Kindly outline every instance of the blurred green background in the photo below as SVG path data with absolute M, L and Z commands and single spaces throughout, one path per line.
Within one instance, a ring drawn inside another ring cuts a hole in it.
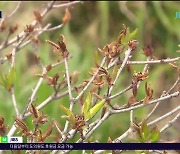
M 117 39 L 118 35 L 122 28 L 122 23 L 129 27 L 131 32 L 138 27 L 138 33 L 136 38 L 139 42 L 138 48 L 133 57 L 134 60 L 147 60 L 143 53 L 142 48 L 146 45 L 151 45 L 154 50 L 154 55 L 159 58 L 176 57 L 180 55 L 177 52 L 180 41 L 180 19 L 176 19 L 176 14 L 179 10 L 180 2 L 174 2 L 120 2 L 116 1 L 112 2 L 104 1 L 96 2 L 83 2 L 70 7 L 71 19 L 69 23 L 60 29 L 52 32 L 47 32 L 40 36 L 39 54 L 44 65 L 56 62 L 56 56 L 52 52 L 52 48 L 44 41 L 48 39 L 55 42 L 59 39 L 59 34 L 63 34 L 66 38 L 67 42 L 67 47 L 73 57 L 69 60 L 70 74 L 76 70 L 80 72 L 78 83 L 90 77 L 88 73 L 94 65 L 94 58 L 98 48 L 102 48 L 107 44 Z M 17 79 L 15 85 L 15 92 L 18 105 L 18 109 L 22 112 L 38 80 L 35 76 L 36 73 L 41 73 L 41 69 L 35 65 L 33 58 L 33 47 L 29 45 L 16 54 Z M 167 64 L 158 65 L 150 65 L 150 74 L 147 81 L 150 82 L 154 90 L 154 98 L 159 97 L 163 90 L 168 90 L 177 78 L 177 72 Z M 101 125 L 93 135 L 93 140 L 97 140 L 100 142 L 106 142 L 109 136 L 114 139 L 122 134 L 125 130 L 129 128 L 129 113 L 123 113 L 118 115 L 114 115 Z M 37 10 L 41 11 L 45 7 L 47 2 L 32 2 L 23 2 L 19 10 L 12 18 L 8 20 L 7 27 L 17 23 L 19 26 L 18 32 L 22 31 L 26 24 L 31 23 L 34 19 L 33 11 Z M 13 123 L 13 118 L 14 112 L 10 95 L 3 87 L 0 87 L 0 115 L 5 117 L 5 122 L 10 128 Z M 60 103 L 69 106 L 68 97 L 52 102 L 42 110 L 50 119 L 54 118 L 63 126 L 65 121 L 60 118 L 63 114 L 59 108 Z M 126 69 L 122 74 L 115 89 L 114 93 L 123 89 L 130 84 L 133 71 L 142 71 L 144 65 L 132 65 L 132 73 L 128 73 Z M 54 26 L 61 23 L 65 8 L 61 8 L 52 10 L 43 21 L 43 26 L 50 22 Z M 35 104 L 37 105 L 48 97 L 54 91 L 44 81 L 38 92 Z M 153 117 L 164 114 L 177 105 L 178 99 L 172 99 L 172 101 L 168 101 L 158 108 L 157 113 Z M 0 2 L 0 10 L 2 10 L 2 14 L 10 13 L 18 2 Z M 178 138 L 177 134 L 180 129 L 180 126 L 174 126 L 166 132 L 162 139 Z M 144 108 L 135 111 L 136 122 L 139 122 L 143 117 L 147 115 L 149 108 Z M 127 102 L 128 98 L 131 94 L 131 90 L 128 93 L 112 101 L 121 105 Z M 144 87 L 145 81 L 140 86 L 138 93 L 138 98 L 141 99 L 145 96 Z M 50 74 L 55 74 L 55 71 L 64 72 L 64 64 L 51 71 Z M 0 52 L 0 56 L 2 57 L 11 51 L 11 47 Z M 0 42 L 7 35 L 7 31 L 0 35 Z M 9 65 L 7 63 L 0 67 L 4 70 L 8 70 Z M 31 117 L 26 120 L 29 127 L 32 128 L 31 121 Z M 75 113 L 79 114 L 79 106 L 77 102 L 75 109 Z M 79 134 L 71 141 L 75 142 L 79 136 Z M 99 117 L 100 113 L 91 120 L 92 121 Z M 43 128 L 44 130 L 49 126 L 46 123 Z M 55 128 L 52 133 L 56 134 Z

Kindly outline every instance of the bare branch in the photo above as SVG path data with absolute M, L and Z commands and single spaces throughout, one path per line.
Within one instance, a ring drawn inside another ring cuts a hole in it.
M 167 91 L 167 95 L 168 94 L 177 86 L 180 81 L 180 78 L 179 75 L 177 79 L 171 88 Z
M 11 13 L 12 14 L 9 14 L 6 18 L 5 16 L 5 20 L 6 20 L 13 16 L 17 11 L 19 9 L 22 2 L 20 1 L 19 1 L 15 8 Z
M 27 103 L 25 108 L 22 114 L 22 119 L 24 117 L 25 113 L 26 113 L 29 106 L 34 100 L 35 97 L 38 90 L 42 83 L 43 79 L 42 77 L 41 77 L 38 82 L 34 90 L 33 91 L 33 92 L 30 98 L 29 99 L 28 103 Z M 43 68 L 43 75 L 46 71 L 46 68 Z
M 166 96 L 153 100 L 146 104 L 142 104 L 131 106 L 131 107 L 118 110 L 112 110 L 112 113 L 115 114 L 125 112 L 127 112 L 131 110 L 136 110 L 134 109 L 145 107 L 158 102 L 161 101 L 175 97 L 179 96 L 180 92 L 178 91 L 176 92 L 175 92 Z M 136 104 L 135 102 L 134 104 Z
M 176 119 L 177 121 L 180 116 L 180 113 L 179 113 L 174 117 L 176 118 L 174 118 L 170 121 L 162 128 L 161 127 L 160 133 L 161 133 L 173 125 L 176 121 Z
M 180 105 L 178 108 L 176 108 L 170 112 L 165 115 L 161 117 L 159 118 L 161 119 L 157 118 L 159 119 L 150 123 L 148 123 L 149 126 L 158 122 L 161 120 L 162 120 L 167 117 L 178 111 L 180 109 Z M 133 130 L 131 127 L 126 131 L 119 137 L 112 142 L 115 143 L 116 143 L 127 137 L 127 136 L 133 132 Z M 163 98 L 163 100 L 165 96 L 163 97 L 162 97 L 159 99 Z
M 69 71 L 67 60 L 67 58 L 64 59 L 65 65 L 66 76 L 68 87 L 69 96 L 70 102 L 71 102 L 73 98 L 71 90 L 70 80 Z
M 145 61 L 127 61 L 127 64 L 133 65 L 137 65 L 150 64 L 162 64 L 175 62 L 180 60 L 180 57 L 175 57 L 177 58 L 170 58 L 158 60 L 151 60 L 147 61 L 149 60 Z M 120 64 L 123 62 L 119 59 L 116 59 L 115 61 L 108 66 L 108 69 L 114 66 L 115 65 Z
M 113 99 L 123 94 L 131 89 L 132 89 L 132 85 L 131 83 L 128 87 L 121 91 L 109 97 L 109 99 Z
M 128 61 L 127 64 L 134 65 L 147 64 L 157 64 L 168 63 L 178 61 L 180 60 L 180 57 L 176 57 L 178 58 L 174 58 L 170 59 L 170 58 L 158 60 L 142 61 Z
M 178 111 L 180 111 L 180 106 L 177 107 L 171 111 L 158 118 L 155 120 L 148 123 L 148 126 L 154 125 L 159 122 L 172 115 Z
M 81 1 L 75 1 L 66 3 L 62 4 L 57 5 L 59 4 L 56 5 L 53 5 L 53 8 L 59 8 L 64 7 L 68 7 L 74 4 L 80 3 L 84 3 Z
M 131 110 L 130 113 L 130 126 L 132 126 L 133 122 L 133 110 Z
M 58 25 L 54 27 L 52 27 L 48 29 L 44 30 L 44 32 L 47 32 L 56 30 L 62 27 L 64 24 L 59 24 L 61 25 Z
M 125 52 L 125 57 L 121 66 L 117 73 L 116 77 L 112 85 L 109 90 L 108 95 L 109 97 L 111 93 L 115 85 L 115 84 L 117 81 L 120 75 L 128 60 L 130 55 L 131 55 L 131 49 L 130 48 L 126 51 Z
M 5 44 L 0 45 L 0 50 L 1 50 L 16 42 L 17 40 L 22 38 L 25 34 L 24 30 L 23 32 L 22 32 L 17 36 L 19 37 L 15 37 L 10 40 Z M 53 4 L 54 6 L 55 1 L 50 1 L 52 2 L 49 2 L 47 6 L 41 14 L 42 18 L 44 18 L 47 14 L 49 11 L 53 9 Z M 66 3 L 61 5 L 61 7 L 64 7 L 75 4 L 75 3 L 79 3 L 80 1 L 75 2 L 77 1 L 73 2 Z M 34 27 L 38 24 L 36 20 L 34 20 L 30 25 L 34 26 Z M 59 26 L 54 29 L 61 28 L 60 24 Z
M 64 62 L 65 62 L 65 66 L 66 76 L 68 87 L 68 91 L 69 95 L 70 105 L 69 110 L 72 111 L 73 107 L 74 104 L 73 99 L 71 88 L 70 80 L 69 71 L 67 60 L 66 56 Z M 64 132 L 62 133 L 66 133 L 69 125 L 69 121 L 66 121 L 64 129 Z
M 51 67 L 55 67 L 63 63 L 64 63 L 64 59 L 62 60 L 61 61 L 51 65 L 53 66 Z M 70 56 L 66 59 L 68 60 L 73 57 L 71 56 Z
M 164 90 L 161 96 L 162 97 L 169 94 L 176 86 L 179 82 L 180 80 L 179 76 L 173 85 L 167 92 L 165 91 Z M 158 107 L 160 103 L 161 102 L 158 102 L 151 111 L 145 118 L 144 121 L 147 121 L 153 114 Z
M 133 129 L 131 127 L 119 137 L 112 142 L 114 143 L 118 143 L 119 142 L 123 139 L 130 135 L 133 131 Z
M 104 57 L 99 68 L 98 68 L 96 72 L 90 80 L 79 94 L 74 100 L 74 102 L 78 100 L 79 100 L 79 99 L 84 93 L 88 88 L 93 81 L 96 77 L 99 72 L 100 68 L 103 67 L 104 64 L 106 60 L 106 58 Z
M 16 114 L 17 118 L 19 115 L 19 110 L 18 112 L 17 104 L 14 92 L 14 88 L 12 87 L 11 91 L 11 95 L 13 104 Z
M 63 133 L 60 129 L 55 121 L 54 120 L 54 124 L 56 128 L 61 136 L 63 135 Z

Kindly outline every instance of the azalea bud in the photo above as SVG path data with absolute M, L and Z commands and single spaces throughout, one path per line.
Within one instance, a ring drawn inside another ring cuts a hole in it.
M 132 40 L 128 42 L 128 46 L 130 47 L 132 51 L 135 50 L 138 44 L 138 41 L 136 40 Z

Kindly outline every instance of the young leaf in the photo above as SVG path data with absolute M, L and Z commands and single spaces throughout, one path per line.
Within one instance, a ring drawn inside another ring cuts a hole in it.
M 91 93 L 89 92 L 82 107 L 82 114 L 86 115 L 90 108 L 92 99 Z
M 10 71 L 10 72 L 7 77 L 8 81 L 8 84 L 11 86 L 16 80 L 16 71 L 15 67 L 12 67 Z
M 159 138 L 160 134 L 160 132 L 157 127 L 156 125 L 152 130 L 151 133 L 151 141 L 152 143 L 156 142 Z
M 72 124 L 75 123 L 75 118 L 73 113 L 67 108 L 62 105 L 60 105 L 60 109 L 67 115 L 68 115 L 68 119 Z
M 140 133 L 144 141 L 147 141 L 148 133 L 148 127 L 146 122 L 143 122 L 141 125 Z
M 93 107 L 89 110 L 89 114 L 88 119 L 93 117 L 103 106 L 105 103 L 105 99 L 104 99 L 98 103 Z
M 135 38 L 138 31 L 138 28 L 137 28 L 131 33 L 130 34 L 130 39 L 134 39 Z
M 6 86 L 6 82 L 3 75 L 2 74 L 1 70 L 0 73 L 0 86 L 1 84 L 4 88 Z

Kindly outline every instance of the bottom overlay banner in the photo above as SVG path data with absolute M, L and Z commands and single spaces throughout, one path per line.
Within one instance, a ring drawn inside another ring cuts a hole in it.
M 180 150 L 180 143 L 3 143 L 1 144 L 0 145 L 0 150 Z

